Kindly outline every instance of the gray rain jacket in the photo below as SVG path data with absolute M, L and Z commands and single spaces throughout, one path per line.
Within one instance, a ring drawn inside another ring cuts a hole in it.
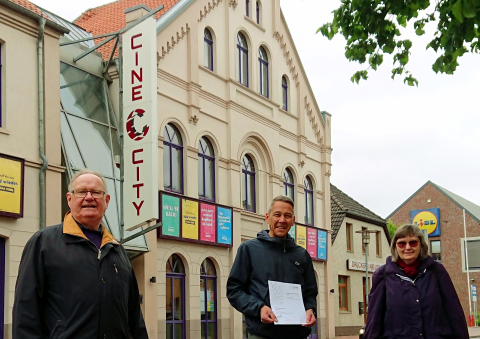
M 257 234 L 257 239 L 249 240 L 240 245 L 227 282 L 227 296 L 232 306 L 240 312 L 244 314 L 248 332 L 263 337 L 275 339 L 296 339 L 305 338 L 311 333 L 311 328 L 298 325 L 285 325 L 263 324 L 260 319 L 260 309 L 265 305 L 270 306 L 270 301 L 268 285 L 268 280 L 290 283 L 301 284 L 305 310 L 312 309 L 316 314 L 316 300 L 318 289 L 311 257 L 305 249 L 295 244 L 294 239 L 289 235 L 284 239 L 270 237 L 267 231 L 263 230 Z

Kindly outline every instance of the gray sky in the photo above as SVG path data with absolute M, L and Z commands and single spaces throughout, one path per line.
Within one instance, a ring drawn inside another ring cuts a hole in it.
M 480 95 L 480 55 L 467 54 L 460 59 L 460 64 L 454 76 L 436 74 L 430 69 L 437 56 L 432 50 L 424 50 L 434 31 L 433 25 L 428 28 L 425 37 L 417 37 L 407 29 L 407 35 L 412 38 L 413 46 L 408 68 L 419 81 L 419 88 L 403 85 L 403 79 L 390 80 L 392 58 L 386 57 L 378 72 L 370 71 L 368 81 L 355 85 L 348 80 L 355 71 L 366 68 L 356 63 L 349 63 L 344 56 L 344 37 L 336 37 L 331 41 L 315 33 L 318 27 L 332 19 L 331 11 L 339 6 L 339 0 L 281 0 L 282 9 L 299 54 L 320 108 L 332 113 L 332 183 L 365 206 L 382 217 L 386 217 L 420 187 L 429 180 L 475 203 L 480 205 L 480 162 L 479 158 L 480 136 L 480 110 L 477 99 Z M 57 0 L 33 0 L 34 3 L 69 20 L 73 20 L 86 10 L 110 2 L 103 0 L 88 0 L 68 2 L 68 6 Z

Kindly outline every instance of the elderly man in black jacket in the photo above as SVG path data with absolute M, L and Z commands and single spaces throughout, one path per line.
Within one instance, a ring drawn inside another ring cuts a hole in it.
M 293 201 L 285 196 L 278 196 L 272 200 L 265 218 L 270 231 L 263 230 L 257 234 L 257 238 L 244 242 L 239 248 L 227 282 L 227 296 L 232 306 L 240 312 L 244 314 L 250 339 L 302 339 L 307 337 L 311 331 L 310 327 L 316 323 L 316 299 L 318 290 L 311 257 L 305 249 L 295 244 L 294 239 L 287 234 L 295 222 Z M 301 285 L 306 315 L 304 325 L 274 325 L 277 319 L 271 308 L 268 284 L 269 280 Z
M 45 338 L 64 339 L 149 339 L 140 307 L 138 286 L 127 253 L 101 222 L 110 200 L 104 178 L 98 173 L 86 169 L 77 172 L 70 183 L 67 198 L 70 211 L 66 215 L 62 224 L 48 227 L 34 234 L 25 246 L 20 264 L 15 293 L 15 299 L 13 309 L 13 339 L 41 339 Z

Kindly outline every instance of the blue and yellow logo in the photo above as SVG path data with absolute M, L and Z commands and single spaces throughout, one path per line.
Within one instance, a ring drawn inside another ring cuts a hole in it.
M 439 218 L 440 213 L 439 208 L 432 209 L 420 210 L 411 211 L 411 217 L 412 223 L 418 225 L 422 229 L 426 229 L 429 236 L 440 236 L 440 223 L 439 225 L 440 217 Z

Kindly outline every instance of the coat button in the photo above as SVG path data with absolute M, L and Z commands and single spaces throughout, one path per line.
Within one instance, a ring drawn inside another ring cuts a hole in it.
M 101 281 L 104 285 L 106 282 L 107 281 L 103 278 L 102 277 Z M 105 338 L 106 338 L 105 334 L 104 337 Z

